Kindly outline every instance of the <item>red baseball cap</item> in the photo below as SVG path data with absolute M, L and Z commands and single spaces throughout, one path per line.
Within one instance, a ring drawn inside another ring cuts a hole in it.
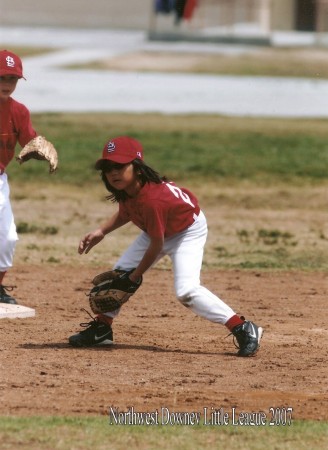
M 0 50 L 0 76 L 11 75 L 17 76 L 19 78 L 24 78 L 23 73 L 22 61 L 21 60 L 17 55 L 11 52 L 6 50 L 2 50 L 1 52 Z
M 122 164 L 126 164 L 131 162 L 135 159 L 143 160 L 143 149 L 141 143 L 135 139 L 125 136 L 121 136 L 108 141 L 104 146 L 101 159 L 97 160 L 95 167 L 97 170 L 101 170 L 101 166 L 103 161 L 110 161 Z

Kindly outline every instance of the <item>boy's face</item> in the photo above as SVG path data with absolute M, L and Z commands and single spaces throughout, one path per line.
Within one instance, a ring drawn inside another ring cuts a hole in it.
M 0 76 L 0 101 L 6 101 L 11 95 L 14 91 L 16 87 L 19 77 L 12 75 L 2 75 L 4 76 Z

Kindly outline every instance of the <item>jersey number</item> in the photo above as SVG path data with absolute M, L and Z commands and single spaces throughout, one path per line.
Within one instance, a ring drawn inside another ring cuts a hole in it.
M 195 208 L 195 206 L 192 202 L 189 196 L 178 187 L 170 184 L 166 183 L 166 185 L 174 195 L 176 198 L 180 198 L 186 203 L 190 205 L 194 208 Z

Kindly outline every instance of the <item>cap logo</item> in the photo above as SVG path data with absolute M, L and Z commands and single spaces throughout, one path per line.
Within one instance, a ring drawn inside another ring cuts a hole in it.
M 141 152 L 137 152 L 137 156 L 140 158 L 142 158 Z
M 14 59 L 10 56 L 7 56 L 6 58 L 7 66 L 10 67 L 15 67 L 15 63 Z
M 110 153 L 114 151 L 115 149 L 115 143 L 113 142 L 109 142 L 107 146 L 107 152 Z

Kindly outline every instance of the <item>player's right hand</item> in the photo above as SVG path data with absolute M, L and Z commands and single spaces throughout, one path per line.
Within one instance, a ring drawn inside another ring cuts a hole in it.
M 86 234 L 82 240 L 80 242 L 78 248 L 78 253 L 81 254 L 85 253 L 86 255 L 91 249 L 91 248 L 98 244 L 105 236 L 101 229 L 98 229 L 94 231 Z

